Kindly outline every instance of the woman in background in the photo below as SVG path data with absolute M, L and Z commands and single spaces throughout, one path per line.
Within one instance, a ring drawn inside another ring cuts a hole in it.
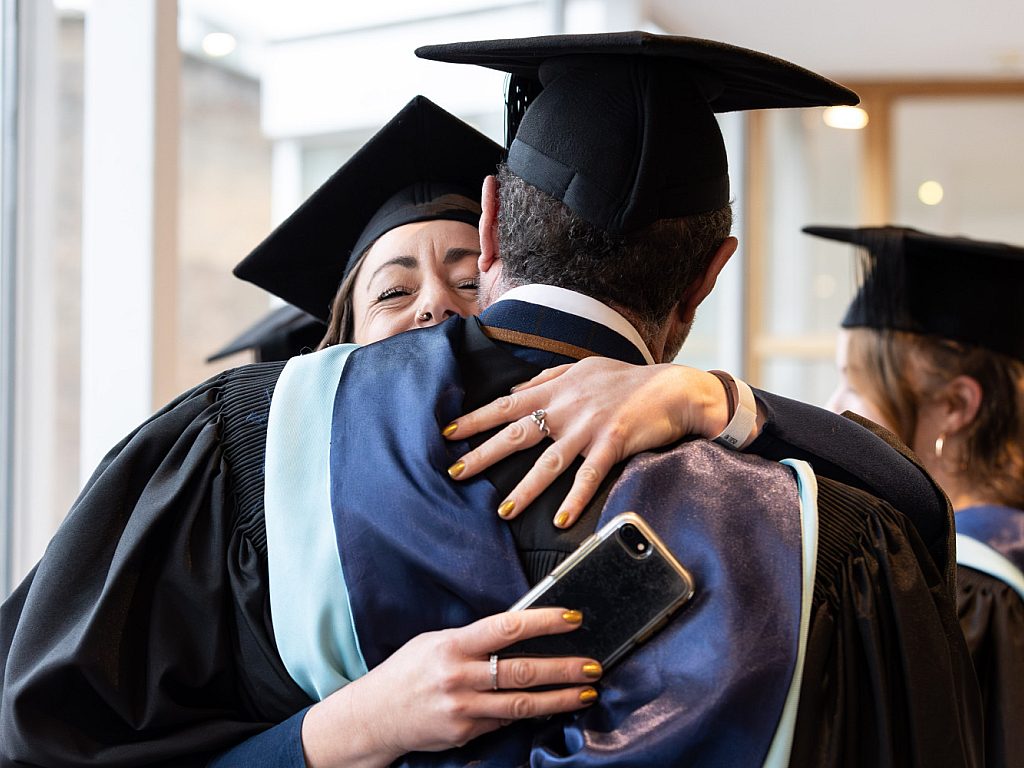
M 866 248 L 866 282 L 843 319 L 837 354 L 840 383 L 828 406 L 835 411 L 852 410 L 887 427 L 911 447 L 949 496 L 956 514 L 959 618 L 981 686 L 985 710 L 986 765 L 993 766 L 1024 766 L 1024 475 L 1024 249 L 1001 244 L 937 236 L 898 227 L 866 228 L 808 227 L 806 233 Z

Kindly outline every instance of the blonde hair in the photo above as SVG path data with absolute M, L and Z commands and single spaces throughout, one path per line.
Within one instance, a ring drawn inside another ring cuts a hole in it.
M 968 483 L 1007 506 L 1024 509 L 1024 362 L 978 347 L 944 339 L 903 332 L 859 328 L 849 330 L 848 365 L 854 385 L 873 403 L 903 441 L 910 444 L 916 431 L 919 408 L 924 401 L 935 396 L 948 382 L 964 374 L 977 381 L 984 393 L 975 419 L 962 430 L 967 460 L 961 470 Z

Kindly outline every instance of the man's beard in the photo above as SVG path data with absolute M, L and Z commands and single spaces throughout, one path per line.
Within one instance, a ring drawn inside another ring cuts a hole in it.
M 482 312 L 492 304 L 503 294 L 515 286 L 506 284 L 504 280 L 499 277 L 498 279 L 490 282 L 481 281 L 476 299 L 479 312 Z
M 672 362 L 678 355 L 689 333 L 692 326 L 692 322 L 678 328 L 677 332 L 669 336 L 666 340 L 663 356 L 661 362 L 668 363 Z

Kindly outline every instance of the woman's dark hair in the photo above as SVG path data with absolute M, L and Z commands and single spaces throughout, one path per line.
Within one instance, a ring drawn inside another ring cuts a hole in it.
M 982 348 L 935 337 L 902 332 L 858 328 L 850 330 L 848 356 L 849 370 L 861 380 L 854 382 L 877 407 L 903 441 L 910 444 L 917 428 L 917 414 L 922 403 L 937 394 L 945 384 L 958 376 L 969 376 L 980 385 L 983 395 L 977 415 L 962 431 L 966 461 L 962 463 L 962 473 L 972 486 L 1004 505 L 1024 509 L 1024 362 Z
M 498 236 L 504 279 L 509 285 L 543 283 L 581 292 L 605 303 L 626 308 L 640 325 L 641 334 L 647 339 L 661 325 L 671 308 L 706 270 L 714 254 L 731 232 L 732 212 L 729 205 L 710 212 L 673 219 L 662 219 L 625 236 L 613 236 L 582 220 L 563 203 L 522 180 L 502 164 L 498 169 L 499 191 Z

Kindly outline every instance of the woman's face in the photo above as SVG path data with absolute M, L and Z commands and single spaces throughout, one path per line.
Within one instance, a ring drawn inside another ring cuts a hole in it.
M 353 340 L 360 344 L 372 343 L 410 329 L 435 325 L 456 314 L 465 317 L 477 313 L 479 237 L 477 229 L 467 223 L 445 220 L 434 220 L 403 225 L 387 232 L 376 241 L 365 256 L 355 280 L 352 297 L 353 319 Z
M 850 332 L 841 328 L 837 341 L 836 362 L 839 378 L 837 387 L 826 404 L 827 409 L 837 413 L 849 410 L 891 430 L 895 427 L 884 420 L 877 406 L 867 399 L 857 385 L 861 378 L 855 362 L 849 359 Z

